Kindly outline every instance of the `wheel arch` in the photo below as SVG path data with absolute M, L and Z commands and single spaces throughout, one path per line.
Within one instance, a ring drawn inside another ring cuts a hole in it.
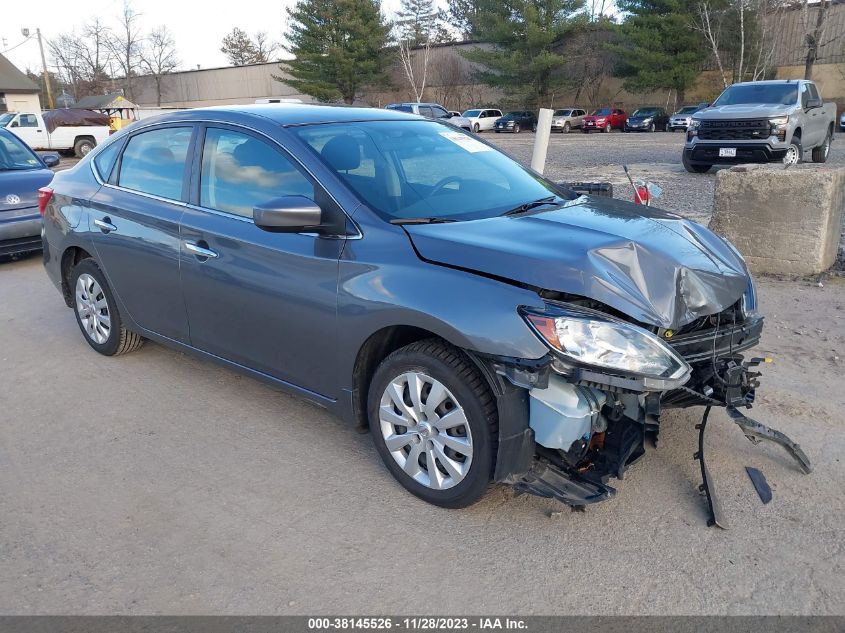
M 75 245 L 68 247 L 64 250 L 60 261 L 61 283 L 61 288 L 63 297 L 68 307 L 73 307 L 72 292 L 69 283 L 70 274 L 74 266 L 84 259 L 93 257 L 91 253 L 83 248 Z

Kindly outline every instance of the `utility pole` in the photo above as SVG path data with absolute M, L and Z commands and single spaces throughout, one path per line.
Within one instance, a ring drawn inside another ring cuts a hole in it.
M 36 31 L 40 52 L 43 72 L 43 77 L 47 94 L 48 102 L 50 109 L 54 109 L 54 103 L 50 81 L 46 61 L 40 29 L 41 28 L 37 28 Z M 20 30 L 25 39 L 30 37 L 30 31 L 27 27 Z

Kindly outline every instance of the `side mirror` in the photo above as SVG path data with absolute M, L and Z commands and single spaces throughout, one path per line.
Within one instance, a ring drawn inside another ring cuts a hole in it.
M 321 232 L 322 209 L 312 200 L 303 196 L 285 196 L 254 207 L 253 214 L 255 225 L 267 231 L 284 233 Z
M 15 128 L 19 127 L 19 123 L 18 121 L 14 121 L 8 126 L 11 128 Z
M 60 158 L 58 154 L 54 153 L 46 153 L 40 155 L 41 158 L 45 165 L 50 168 L 58 166 L 60 163 Z
M 807 102 L 807 109 L 812 109 L 822 107 L 823 104 L 821 98 L 809 98 Z

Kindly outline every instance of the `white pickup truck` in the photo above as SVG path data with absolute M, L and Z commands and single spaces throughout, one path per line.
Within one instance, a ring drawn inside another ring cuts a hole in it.
M 107 116 L 93 111 L 71 109 L 46 111 L 42 113 L 32 112 L 8 113 L 0 114 L 0 128 L 6 128 L 26 143 L 34 150 L 50 150 L 62 152 L 72 152 L 81 158 L 98 144 L 105 141 L 110 133 L 109 120 Z

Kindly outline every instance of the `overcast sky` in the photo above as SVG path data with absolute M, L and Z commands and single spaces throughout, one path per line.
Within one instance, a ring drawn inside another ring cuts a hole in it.
M 286 7 L 293 4 L 294 0 L 208 0 L 201 3 L 178 0 L 133 0 L 132 6 L 139 13 L 142 29 L 146 31 L 164 23 L 174 35 L 182 69 L 210 68 L 228 65 L 225 56 L 219 51 L 221 40 L 233 27 L 238 26 L 251 34 L 259 30 L 267 31 L 274 40 L 282 41 L 286 23 Z M 20 29 L 27 27 L 34 33 L 37 26 L 46 40 L 81 27 L 86 20 L 96 14 L 112 26 L 116 26 L 124 0 L 46 0 L 27 2 L 9 0 L 4 2 L 0 14 L 0 52 L 22 70 L 29 68 L 40 72 L 41 65 L 37 42 L 34 37 L 25 43 Z M 382 0 L 385 11 L 393 11 L 399 6 L 399 0 Z M 50 65 L 49 52 L 44 43 Z

